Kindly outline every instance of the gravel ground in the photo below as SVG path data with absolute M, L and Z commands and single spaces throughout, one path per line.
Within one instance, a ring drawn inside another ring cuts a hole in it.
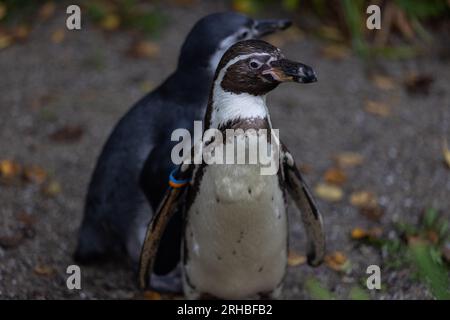
M 207 2 L 191 7 L 169 6 L 164 10 L 171 22 L 163 31 L 158 43 L 163 54 L 153 59 L 135 59 L 125 56 L 133 36 L 125 32 L 104 33 L 83 20 L 83 31 L 68 32 L 60 44 L 50 42 L 51 32 L 64 26 L 64 13 L 34 28 L 29 40 L 0 52 L 0 159 L 13 159 L 20 163 L 41 165 L 63 188 L 55 197 L 45 197 L 34 184 L 0 185 L 0 236 L 12 236 L 20 226 L 17 217 L 25 210 L 34 221 L 33 233 L 16 247 L 8 249 L 0 247 L 0 299 L 51 299 L 132 298 L 137 296 L 129 265 L 124 264 L 82 267 L 82 290 L 69 291 L 66 287 L 66 267 L 72 263 L 77 231 L 81 220 L 84 195 L 96 158 L 112 127 L 131 105 L 145 93 L 144 88 L 157 84 L 173 70 L 181 43 L 186 33 L 196 20 L 207 13 L 225 9 L 220 2 Z M 445 119 L 450 106 L 450 62 L 431 55 L 419 59 L 377 63 L 377 67 L 399 81 L 410 72 L 431 74 L 434 80 L 428 95 L 410 96 L 400 84 L 392 90 L 380 90 L 369 81 L 367 65 L 352 55 L 341 60 L 327 59 L 320 54 L 325 44 L 309 36 L 285 43 L 282 48 L 285 54 L 314 67 L 320 82 L 310 86 L 284 85 L 271 94 L 268 101 L 274 126 L 280 129 L 281 137 L 299 162 L 309 165 L 313 169 L 305 176 L 312 187 L 320 182 L 325 171 L 333 165 L 333 156 L 343 151 L 353 151 L 362 154 L 366 159 L 363 164 L 348 171 L 348 181 L 344 186 L 345 195 L 342 201 L 335 203 L 318 200 L 323 212 L 329 251 L 341 250 L 352 262 L 352 270 L 344 275 L 332 270 L 325 265 L 312 269 L 305 265 L 289 268 L 284 296 L 293 299 L 309 299 L 310 295 L 304 285 L 307 278 L 313 276 L 338 297 L 345 299 L 351 287 L 360 282 L 368 265 L 381 263 L 380 253 L 371 247 L 357 246 L 348 237 L 352 228 L 378 226 L 388 230 L 393 221 L 404 220 L 415 224 L 425 208 L 432 207 L 442 211 L 448 220 L 450 212 L 450 171 L 442 164 L 441 138 L 449 134 Z M 383 290 L 369 292 L 373 299 L 427 299 L 433 298 L 423 285 L 411 279 L 408 268 L 382 273 Z M 369 190 L 377 194 L 385 213 L 380 222 L 371 222 L 347 201 L 350 193 L 356 190 Z M 76 143 L 54 143 L 48 135 L 66 125 L 81 125 L 85 134 Z M 296 210 L 290 210 L 292 231 L 291 244 L 296 251 L 303 252 L 304 240 Z M 384 101 L 392 107 L 390 117 L 378 117 L 363 110 L 366 99 Z

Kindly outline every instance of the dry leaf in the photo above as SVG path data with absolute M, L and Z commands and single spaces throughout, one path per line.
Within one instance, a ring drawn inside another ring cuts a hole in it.
M 404 83 L 407 90 L 409 94 L 415 94 L 428 95 L 430 90 L 431 84 L 432 84 L 434 80 L 432 76 L 424 74 L 421 75 L 413 73 L 409 75 L 408 75 Z
M 446 140 L 444 140 L 443 145 L 443 152 L 444 160 L 449 169 L 450 167 L 450 151 L 448 147 L 448 145 Z
M 20 164 L 17 163 L 11 160 L 3 160 L 1 161 L 0 162 L 0 177 L 7 179 L 9 179 L 13 178 L 17 176 L 21 173 L 22 168 L 21 168 Z
M 343 198 L 343 193 L 342 189 L 338 187 L 333 185 L 320 183 L 316 186 L 315 191 L 316 195 L 320 198 L 327 201 L 334 202 L 339 201 Z
M 337 251 L 333 253 L 325 256 L 324 261 L 327 266 L 336 271 L 341 271 L 344 269 L 345 265 L 348 260 L 346 256 L 341 252 Z
M 13 40 L 11 36 L 7 34 L 4 34 L 0 33 L 0 50 L 8 47 L 12 44 L 12 40 Z
M 80 140 L 84 133 L 83 129 L 80 125 L 76 125 L 72 126 L 68 125 L 58 129 L 51 134 L 49 136 L 50 139 L 56 142 L 59 142 L 72 143 L 76 142 Z
M 353 193 L 352 192 L 350 199 L 351 204 L 357 207 L 370 207 L 377 206 L 377 198 L 375 194 L 371 192 L 365 191 L 358 191 Z
M 294 267 L 305 263 L 306 261 L 306 257 L 297 253 L 294 251 L 290 250 L 288 256 L 288 265 L 292 267 Z
M 366 217 L 370 220 L 377 222 L 380 221 L 380 220 L 384 214 L 384 211 L 376 204 L 375 206 L 371 206 L 365 207 L 360 208 L 360 213 Z
M 431 230 L 430 229 L 427 233 L 427 239 L 433 244 L 437 244 L 439 241 L 439 235 L 435 232 L 437 231 Z
M 23 242 L 24 238 L 24 234 L 21 232 L 17 232 L 17 233 L 11 236 L 1 236 L 0 234 L 0 247 L 4 248 L 5 249 L 13 249 L 17 247 Z
M 51 36 L 51 40 L 53 43 L 58 44 L 62 42 L 64 40 L 65 36 L 65 30 L 63 29 L 58 29 L 53 32 Z
M 114 14 L 109 14 L 101 21 L 100 25 L 103 29 L 108 31 L 112 31 L 117 30 L 120 25 L 121 21 L 119 16 Z
M 341 186 L 347 179 L 347 177 L 344 171 L 339 168 L 330 168 L 325 172 L 324 176 L 324 180 L 328 183 L 329 183 Z
M 15 39 L 20 40 L 24 40 L 28 37 L 30 33 L 30 29 L 28 26 L 24 25 L 20 25 L 13 29 L 13 35 Z
M 158 56 L 160 52 L 160 48 L 159 45 L 153 42 L 147 41 L 136 41 L 138 42 L 133 42 L 128 51 L 129 55 L 135 58 L 154 58 Z
M 321 52 L 323 57 L 330 59 L 337 60 L 341 60 L 348 57 L 350 54 L 350 49 L 343 45 L 337 45 L 333 44 L 324 47 Z
M 54 274 L 54 270 L 52 267 L 45 265 L 36 265 L 34 269 L 34 273 L 40 276 L 50 276 Z
M 5 5 L 6 4 L 0 3 L 0 20 L 1 20 L 5 17 L 7 12 L 7 9 Z
M 357 240 L 359 240 L 365 238 L 369 235 L 367 231 L 361 228 L 357 227 L 351 231 L 351 238 Z
M 147 300 L 161 300 L 161 294 L 155 291 L 147 290 L 143 292 L 143 298 Z
M 51 182 L 45 185 L 42 189 L 42 193 L 47 196 L 50 197 L 54 197 L 60 193 L 61 193 L 61 185 L 56 181 L 51 181 Z
M 39 9 L 38 16 L 41 20 L 46 20 L 50 18 L 54 13 L 56 8 L 55 4 L 52 2 L 47 2 Z
M 368 100 L 370 101 L 366 101 L 365 110 L 366 112 L 382 117 L 386 117 L 390 115 L 391 111 L 389 106 L 381 102 L 379 102 Z
M 36 165 L 33 165 L 25 167 L 23 174 L 25 179 L 30 182 L 38 184 L 42 184 L 46 179 L 47 178 L 47 174 L 45 170 L 41 167 Z
M 325 26 L 321 26 L 318 30 L 318 35 L 323 38 L 327 40 L 338 42 L 345 40 L 340 30 L 337 28 L 333 26 L 329 26 L 323 25 Z
M 377 74 L 379 75 L 374 75 L 372 78 L 373 83 L 380 89 L 383 90 L 391 90 L 395 88 L 395 81 L 390 77 L 383 75 L 381 75 Z
M 335 160 L 338 167 L 345 168 L 353 167 L 362 164 L 364 160 L 363 156 L 357 153 L 351 152 L 342 152 L 334 157 Z

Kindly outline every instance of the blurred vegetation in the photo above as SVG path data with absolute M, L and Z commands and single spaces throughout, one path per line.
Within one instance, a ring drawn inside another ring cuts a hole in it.
M 432 36 L 427 27 L 428 24 L 434 24 L 439 21 L 444 21 L 450 17 L 450 3 L 446 0 L 387 0 L 383 1 L 379 0 L 302 0 L 232 0 L 232 5 L 234 9 L 245 13 L 256 14 L 272 6 L 282 6 L 284 10 L 294 16 L 298 14 L 300 23 L 306 17 L 313 17 L 316 21 L 317 28 L 313 28 L 318 36 L 337 43 L 350 46 L 359 54 L 363 56 L 370 56 L 379 55 L 390 58 L 401 58 L 414 56 L 421 49 L 417 47 L 422 43 L 424 48 L 432 40 Z M 378 4 L 381 8 L 381 30 L 372 31 L 366 28 L 366 20 L 368 16 L 365 9 L 372 4 Z
M 379 249 L 383 258 L 384 267 L 391 270 L 410 269 L 412 270 L 411 276 L 412 280 L 421 281 L 428 287 L 433 296 L 437 299 L 450 299 L 450 289 L 449 274 L 450 270 L 449 243 L 450 239 L 449 222 L 434 209 L 430 208 L 425 211 L 417 227 L 411 223 L 401 222 L 395 224 L 395 232 L 399 237 L 385 237 L 371 236 L 358 240 Z

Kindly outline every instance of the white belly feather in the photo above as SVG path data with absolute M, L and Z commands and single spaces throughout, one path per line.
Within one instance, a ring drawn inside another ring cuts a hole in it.
M 189 254 L 188 261 L 184 271 L 197 292 L 207 293 L 224 299 L 247 297 L 258 293 L 271 291 L 281 282 L 285 273 L 287 254 L 287 219 L 285 206 L 277 175 L 260 175 L 260 167 L 256 165 L 211 165 L 206 167 L 197 197 L 189 211 L 185 239 Z

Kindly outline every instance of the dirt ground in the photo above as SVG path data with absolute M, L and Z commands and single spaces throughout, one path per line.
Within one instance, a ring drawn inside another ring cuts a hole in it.
M 191 7 L 169 6 L 164 10 L 170 21 L 157 42 L 162 53 L 154 59 L 134 59 L 125 55 L 133 36 L 126 32 L 106 33 L 83 21 L 82 31 L 67 32 L 61 44 L 49 41 L 53 31 L 64 26 L 64 11 L 48 21 L 35 26 L 29 39 L 0 52 L 0 159 L 12 159 L 23 164 L 34 164 L 45 168 L 51 179 L 59 183 L 62 190 L 52 197 L 44 196 L 36 184 L 0 185 L 0 236 L 13 236 L 23 221 L 17 218 L 24 211 L 33 222 L 33 233 L 13 248 L 0 248 L 0 299 L 89 299 L 134 298 L 137 292 L 129 265 L 111 265 L 82 267 L 82 290 L 69 291 L 66 286 L 66 269 L 71 263 L 87 185 L 98 154 L 109 133 L 121 115 L 151 87 L 156 85 L 173 71 L 182 40 L 195 21 L 208 13 L 225 9 L 224 5 L 217 1 Z M 380 252 L 368 246 L 358 246 L 348 236 L 353 228 L 378 226 L 389 232 L 392 222 L 403 220 L 415 223 L 425 208 L 434 207 L 450 219 L 450 171 L 442 163 L 442 137 L 450 138 L 448 127 L 450 104 L 450 61 L 431 55 L 411 60 L 378 62 L 377 69 L 396 80 L 394 89 L 382 91 L 369 80 L 367 63 L 352 55 L 337 59 L 328 59 L 321 54 L 324 43 L 306 34 L 284 44 L 282 48 L 286 55 L 315 67 L 319 80 L 315 85 L 302 86 L 291 84 L 281 86 L 270 95 L 268 101 L 274 127 L 280 129 L 281 137 L 299 162 L 311 168 L 305 176 L 311 187 L 322 181 L 324 172 L 333 165 L 333 156 L 344 151 L 358 152 L 365 157 L 364 163 L 347 171 L 348 180 L 343 186 L 344 198 L 337 202 L 318 201 L 324 216 L 328 251 L 342 251 L 351 262 L 351 270 L 344 273 L 334 271 L 325 264 L 313 270 L 305 264 L 289 268 L 283 297 L 291 299 L 311 299 L 311 294 L 305 288 L 306 279 L 313 277 L 339 298 L 346 299 L 351 288 L 362 283 L 368 264 L 383 264 Z M 383 290 L 367 291 L 373 299 L 431 299 L 431 295 L 423 284 L 412 279 L 408 269 L 386 270 L 382 269 Z M 356 190 L 368 190 L 377 194 L 384 214 L 379 222 L 371 222 L 349 203 L 349 195 Z M 410 72 L 430 74 L 434 79 L 428 95 L 409 95 L 401 81 Z M 67 125 L 81 126 L 83 133 L 81 139 L 72 143 L 59 143 L 49 138 L 54 131 Z M 291 208 L 292 246 L 299 254 L 304 251 L 303 230 L 296 211 Z M 389 116 L 382 117 L 363 111 L 366 100 L 384 101 L 391 107 Z

